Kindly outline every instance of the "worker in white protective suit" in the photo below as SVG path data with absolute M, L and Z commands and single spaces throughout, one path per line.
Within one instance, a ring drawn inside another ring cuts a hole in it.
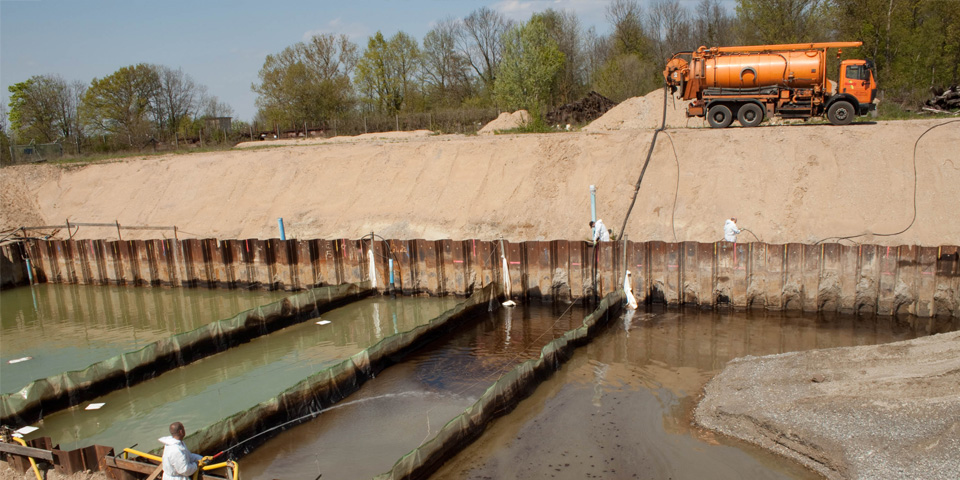
M 202 462 L 208 461 L 212 458 L 191 453 L 182 441 L 185 436 L 185 430 L 183 424 L 179 422 L 175 422 L 168 427 L 171 435 L 160 438 L 159 441 L 165 445 L 162 456 L 163 480 L 188 480 L 197 470 Z
M 592 240 L 594 243 L 604 241 L 610 241 L 610 235 L 608 230 L 600 218 L 595 221 L 596 222 L 592 221 L 588 224 L 593 228 L 592 235 Z
M 736 223 L 737 219 L 735 216 L 726 220 L 724 227 L 724 240 L 731 242 L 737 242 L 737 235 L 741 233 L 741 230 L 738 228 Z

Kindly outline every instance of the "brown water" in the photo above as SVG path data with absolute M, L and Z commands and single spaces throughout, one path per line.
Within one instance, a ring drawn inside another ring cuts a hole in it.
M 35 380 L 68 371 L 82 369 L 92 364 L 141 347 L 172 335 L 192 330 L 212 322 L 231 317 L 243 311 L 276 301 L 290 294 L 279 291 L 216 290 L 181 288 L 139 288 L 79 285 L 43 284 L 0 291 L 0 393 L 13 393 Z
M 432 298 L 407 298 L 372 297 L 325 313 L 319 318 L 295 325 L 165 373 L 151 380 L 103 396 L 84 404 L 48 416 L 34 426 L 41 428 L 26 438 L 49 436 L 64 449 L 100 444 L 120 448 L 137 444 L 146 451 L 161 446 L 156 439 L 167 434 L 167 426 L 174 421 L 182 421 L 187 427 L 189 433 L 269 399 L 303 379 L 368 347 L 389 335 L 410 330 L 439 316 L 463 300 L 454 297 Z M 100 410 L 84 410 L 90 403 L 105 403 Z M 330 321 L 320 326 L 317 321 Z
M 724 314 L 696 311 L 628 314 L 578 352 L 514 411 L 492 423 L 481 438 L 448 462 L 432 478 L 449 479 L 606 478 L 739 479 L 820 478 L 796 464 L 743 443 L 716 437 L 692 427 L 692 412 L 703 386 L 731 359 L 746 355 L 763 355 L 822 348 L 875 344 L 910 339 L 927 333 L 890 318 L 835 317 L 830 319 L 772 314 Z
M 322 474 L 322 480 L 370 478 L 391 468 L 394 462 L 426 440 L 432 438 L 443 425 L 475 402 L 496 379 L 522 361 L 539 356 L 541 347 L 568 330 L 581 326 L 585 312 L 575 307 L 565 311 L 547 305 L 522 305 L 514 309 L 501 308 L 495 312 L 482 314 L 448 335 L 429 344 L 383 372 L 341 403 L 321 413 L 316 419 L 282 433 L 240 460 L 244 479 L 313 479 Z

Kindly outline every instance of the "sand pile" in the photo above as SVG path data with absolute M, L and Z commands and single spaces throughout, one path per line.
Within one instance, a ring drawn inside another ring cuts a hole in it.
M 657 89 L 641 97 L 635 97 L 625 100 L 602 116 L 585 127 L 582 131 L 593 132 L 630 129 L 654 129 L 661 126 L 663 111 L 663 89 Z M 680 100 L 668 94 L 666 122 L 667 126 L 673 128 L 702 127 L 706 126 L 706 122 L 701 118 L 687 118 L 686 113 L 686 107 L 690 102 Z
M 512 113 L 504 112 L 499 115 L 496 119 L 490 122 L 478 131 L 478 134 L 484 135 L 487 134 L 491 135 L 499 131 L 509 130 L 521 127 L 527 124 L 530 120 L 530 114 L 525 110 L 519 110 Z
M 276 238 L 278 217 L 284 218 L 288 238 L 358 238 L 373 231 L 386 238 L 467 239 L 549 240 L 586 238 L 590 211 L 589 185 L 598 186 L 597 214 L 619 233 L 652 135 L 650 129 L 611 131 L 603 135 L 580 133 L 492 136 L 437 135 L 418 139 L 365 141 L 168 155 L 64 169 L 37 164 L 0 170 L 1 190 L 22 193 L 5 195 L 0 210 L 4 228 L 47 222 L 119 222 L 125 225 L 177 225 L 181 237 Z M 718 129 L 678 129 L 656 146 L 626 232 L 633 241 L 716 241 L 721 238 L 724 219 L 737 215 L 740 224 L 768 243 L 813 243 L 825 238 L 868 233 L 902 233 L 891 236 L 860 236 L 855 241 L 885 245 L 960 245 L 960 219 L 954 206 L 960 205 L 960 175 L 955 152 L 943 145 L 960 145 L 960 128 L 950 124 L 926 132 L 917 147 L 917 208 L 914 216 L 914 141 L 942 119 L 839 126 L 821 125 Z M 77 238 L 114 238 L 108 229 L 82 227 Z M 128 231 L 123 239 L 158 238 L 167 232 Z M 12 216 L 16 211 L 39 218 L 33 222 Z

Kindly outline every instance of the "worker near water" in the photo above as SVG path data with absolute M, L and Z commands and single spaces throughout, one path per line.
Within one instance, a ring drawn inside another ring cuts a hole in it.
M 173 422 L 169 428 L 170 436 L 163 437 L 158 440 L 165 445 L 162 456 L 163 480 L 188 480 L 198 469 L 201 461 L 207 461 L 211 458 L 191 453 L 182 441 L 185 436 L 185 428 L 181 422 Z
M 592 241 L 595 243 L 605 241 L 610 241 L 610 234 L 606 227 L 600 218 L 595 221 L 590 221 L 589 224 L 593 229 L 592 234 Z
M 726 220 L 724 227 L 724 240 L 735 243 L 737 240 L 737 235 L 741 233 L 741 230 L 737 226 L 737 217 L 733 217 Z

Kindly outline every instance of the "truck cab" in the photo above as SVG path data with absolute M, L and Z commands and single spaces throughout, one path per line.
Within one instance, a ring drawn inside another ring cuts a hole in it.
M 863 115 L 875 108 L 875 101 L 877 90 L 877 84 L 875 80 L 873 65 L 869 60 L 860 60 L 852 59 L 841 61 L 837 94 L 853 96 L 859 105 L 858 115 Z

